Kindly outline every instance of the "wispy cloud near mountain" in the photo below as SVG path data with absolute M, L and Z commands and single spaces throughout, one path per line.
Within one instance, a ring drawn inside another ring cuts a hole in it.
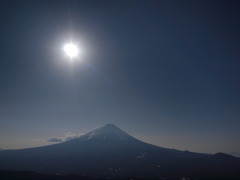
M 229 154 L 236 157 L 240 157 L 240 152 L 230 152 L 226 154 Z
M 51 138 L 46 141 L 50 142 L 57 143 L 59 142 L 63 142 L 62 138 Z
M 84 134 L 80 133 L 76 133 L 68 132 L 66 133 L 65 133 L 63 137 L 53 137 L 49 139 L 47 139 L 47 142 L 56 143 L 58 143 L 68 141 L 72 139 L 74 139 L 79 137 Z

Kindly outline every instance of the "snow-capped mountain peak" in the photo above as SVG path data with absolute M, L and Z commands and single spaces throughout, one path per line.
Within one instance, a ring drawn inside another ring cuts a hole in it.
M 120 140 L 124 140 L 132 137 L 113 124 L 108 124 L 100 128 L 94 130 L 78 138 L 83 139 L 88 139 L 86 140 L 95 139 L 104 139 L 113 140 L 117 139 Z

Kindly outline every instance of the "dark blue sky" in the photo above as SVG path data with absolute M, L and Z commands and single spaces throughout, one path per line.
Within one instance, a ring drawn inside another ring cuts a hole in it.
M 0 148 L 17 148 L 43 145 L 48 143 L 47 138 L 62 136 L 67 133 L 83 133 L 108 123 L 113 123 L 134 136 L 143 140 L 160 146 L 185 150 L 214 153 L 219 151 L 226 152 L 240 151 L 239 139 L 240 135 L 240 85 L 239 81 L 240 75 L 239 67 L 240 51 L 240 10 L 240 2 L 219 0 L 205 1 L 176 1 L 172 0 L 158 1 L 126 1 L 98 0 L 76 1 L 72 0 L 60 1 L 18 1 L 2 0 L 0 4 L 0 50 L 1 54 L 0 63 Z M 62 50 L 64 43 L 68 42 L 71 38 L 83 48 L 83 54 L 78 62 L 69 63 Z

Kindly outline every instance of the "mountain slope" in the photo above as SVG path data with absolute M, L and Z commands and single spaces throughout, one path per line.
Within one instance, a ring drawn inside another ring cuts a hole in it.
M 31 148 L 18 150 L 6 150 L 0 152 L 0 169 L 17 170 L 29 170 L 47 173 L 58 173 L 62 174 L 67 173 L 75 173 L 93 177 L 127 177 L 131 176 L 146 177 L 169 176 L 173 175 L 180 176 L 192 175 L 197 176 L 203 175 L 210 176 L 215 176 L 228 177 L 231 175 L 236 176 L 240 176 L 237 170 L 240 168 L 240 163 L 238 159 L 231 156 L 220 153 L 215 155 L 203 154 L 164 148 L 145 143 L 129 135 L 114 125 L 110 124 L 90 132 L 80 137 L 63 143 L 35 148 Z

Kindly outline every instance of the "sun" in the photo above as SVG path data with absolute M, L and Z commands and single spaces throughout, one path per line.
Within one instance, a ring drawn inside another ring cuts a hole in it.
M 67 43 L 69 44 L 65 44 L 63 48 L 63 49 L 67 56 L 71 58 L 72 59 L 77 57 L 79 53 L 79 49 L 78 48 L 75 44 L 71 43 Z

